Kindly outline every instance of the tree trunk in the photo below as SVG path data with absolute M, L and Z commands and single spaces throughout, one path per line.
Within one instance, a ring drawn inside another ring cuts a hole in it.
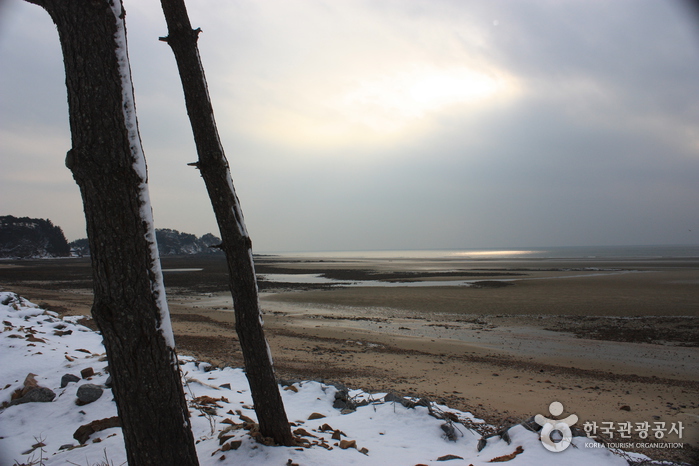
M 236 328 L 244 358 L 246 373 L 250 386 L 261 433 L 266 437 L 271 437 L 278 445 L 293 445 L 294 441 L 274 373 L 270 352 L 264 334 L 258 298 L 258 292 L 253 261 L 251 241 L 246 230 L 239 202 L 234 189 L 228 165 L 219 137 L 197 45 L 199 30 L 192 30 L 184 0 L 161 0 L 168 28 L 168 37 L 160 38 L 171 46 L 177 63 L 184 91 L 186 106 L 189 115 L 199 159 L 196 164 L 204 180 L 218 223 L 222 240 L 221 247 L 226 254 L 236 322 Z
M 99 0 L 27 0 L 43 7 L 50 15 L 57 27 L 64 57 L 72 143 L 65 162 L 80 188 L 83 201 L 91 253 L 94 287 L 93 317 L 103 336 L 113 382 L 113 392 L 122 425 L 128 462 L 133 465 L 194 465 L 198 463 L 165 297 L 148 193 L 146 167 L 137 126 L 130 71 L 126 49 L 126 32 L 121 1 Z

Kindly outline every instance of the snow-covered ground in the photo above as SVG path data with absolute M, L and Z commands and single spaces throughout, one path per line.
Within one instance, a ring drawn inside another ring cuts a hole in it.
M 339 388 L 313 381 L 297 382 L 282 389 L 283 400 L 295 434 L 305 441 L 305 446 L 291 447 L 266 446 L 251 438 L 251 420 L 256 420 L 246 376 L 242 370 L 233 368 L 215 369 L 190 357 L 181 356 L 181 363 L 200 463 L 204 465 L 379 465 L 383 466 L 424 464 L 483 465 L 502 461 L 512 465 L 627 465 L 623 456 L 639 460 L 648 458 L 634 454 L 615 455 L 605 448 L 590 447 L 594 442 L 584 437 L 573 437 L 571 447 L 554 453 L 544 447 L 537 433 L 518 425 L 508 430 L 509 436 L 488 438 L 486 446 L 479 451 L 480 429 L 465 427 L 484 426 L 483 422 L 466 413 L 438 405 L 407 407 L 399 402 L 383 400 L 385 394 L 369 394 L 356 389 L 348 392 L 353 401 L 369 400 L 367 404 L 344 414 L 333 406 Z M 121 428 L 115 427 L 95 432 L 82 445 L 72 436 L 78 428 L 93 421 L 117 416 L 116 406 L 106 384 L 108 378 L 107 363 L 99 334 L 76 323 L 76 317 L 59 318 L 56 313 L 44 310 L 12 293 L 0 292 L 0 404 L 0 466 L 17 464 L 76 465 L 122 464 L 126 461 Z M 39 386 L 52 390 L 56 394 L 51 402 L 29 402 L 7 406 L 14 392 L 21 390 L 30 372 Z M 98 400 L 80 406 L 76 405 L 78 387 L 87 384 L 97 385 L 105 390 Z M 455 426 L 456 440 L 447 439 L 444 424 Z M 66 373 L 80 379 L 61 388 L 61 380 Z M 90 367 L 95 374 L 83 379 L 80 372 Z

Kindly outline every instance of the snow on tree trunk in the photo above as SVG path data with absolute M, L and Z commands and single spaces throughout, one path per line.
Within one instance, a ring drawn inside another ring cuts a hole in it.
M 117 31 L 114 37 L 117 47 L 115 51 L 118 64 L 122 90 L 122 108 L 128 136 L 129 145 L 133 161 L 133 167 L 141 181 L 139 186 L 140 216 L 145 226 L 146 231 L 145 236 L 150 248 L 150 252 L 152 259 L 150 270 L 151 286 L 160 314 L 159 328 L 169 347 L 174 350 L 175 344 L 166 297 L 159 254 L 157 246 L 152 210 L 147 182 L 148 180 L 146 160 L 142 147 L 138 126 L 126 37 L 126 29 L 123 17 L 125 13 L 121 3 L 113 2 L 111 6 L 115 19 Z M 172 361 L 176 365 L 176 357 Z

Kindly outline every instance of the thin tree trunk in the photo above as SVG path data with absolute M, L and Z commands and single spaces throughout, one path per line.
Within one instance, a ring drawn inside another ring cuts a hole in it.
M 72 146 L 66 157 L 66 164 L 80 188 L 83 201 L 92 261 L 94 296 L 92 314 L 103 336 L 113 382 L 113 392 L 122 426 L 128 462 L 133 465 L 197 465 L 198 461 L 178 364 L 165 296 L 148 194 L 146 166 L 137 125 L 127 50 L 123 7 L 119 0 L 27 0 L 44 8 L 57 26 L 65 64 Z
M 168 28 L 168 36 L 160 39 L 170 44 L 175 56 L 184 91 L 186 106 L 189 115 L 199 159 L 196 165 L 204 180 L 219 226 L 222 242 L 221 247 L 226 255 L 236 321 L 236 329 L 243 354 L 246 371 L 262 435 L 271 438 L 279 445 L 293 445 L 294 441 L 274 373 L 270 352 L 264 334 L 258 298 L 258 292 L 253 261 L 251 241 L 246 230 L 239 202 L 234 189 L 228 165 L 219 137 L 197 45 L 199 30 L 192 30 L 184 0 L 161 0 Z

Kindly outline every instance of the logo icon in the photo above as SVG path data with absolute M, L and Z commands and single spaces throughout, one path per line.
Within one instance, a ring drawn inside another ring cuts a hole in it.
M 570 446 L 572 439 L 572 433 L 570 427 L 578 421 L 577 415 L 572 414 L 562 420 L 550 419 L 538 413 L 534 419 L 536 423 L 542 426 L 541 434 L 540 435 L 543 446 L 550 451 L 555 452 L 561 452 Z M 560 416 L 564 410 L 562 403 L 555 401 L 549 405 L 549 412 L 554 417 Z

